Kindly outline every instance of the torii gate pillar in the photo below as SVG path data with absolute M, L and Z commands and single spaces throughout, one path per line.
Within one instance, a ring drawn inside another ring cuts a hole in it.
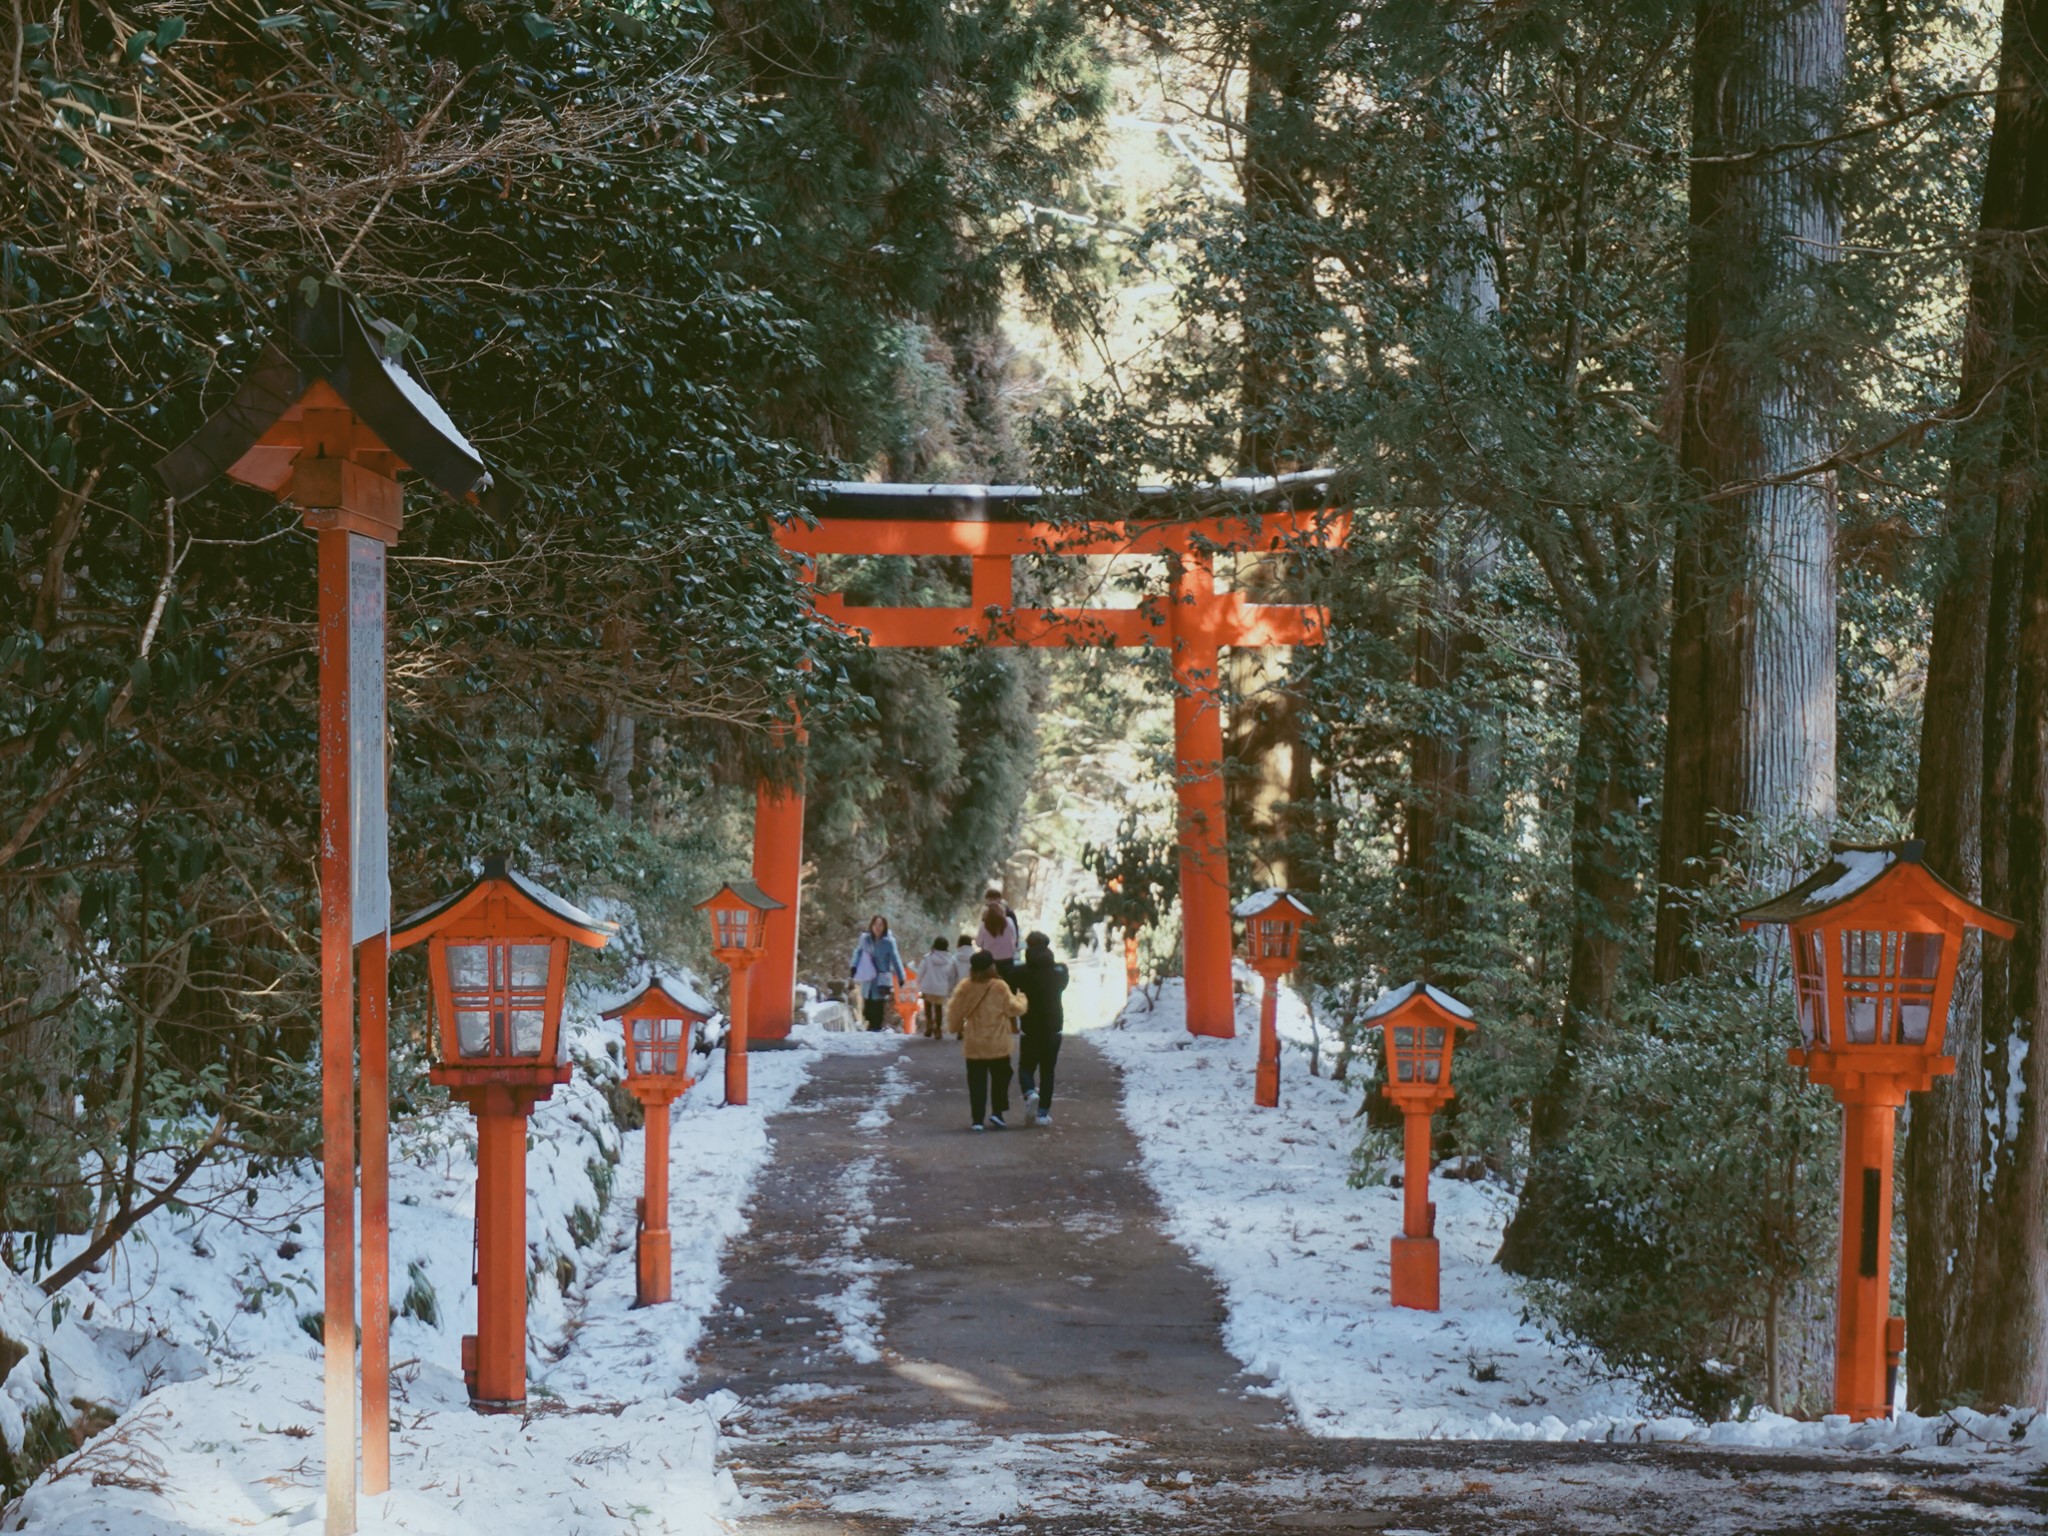
M 770 923 L 766 952 L 747 972 L 749 1042 L 787 1039 L 793 1022 L 805 802 L 803 788 L 777 786 L 764 782 L 757 788 L 753 878 L 762 891 L 788 908 L 787 920 Z
M 1218 688 L 1220 669 L 1213 557 L 1205 551 L 1191 551 L 1174 561 L 1170 621 L 1175 699 L 1174 707 L 1186 1025 L 1191 1034 L 1227 1038 L 1235 1034 L 1232 983 L 1232 928 L 1223 765 L 1223 726 Z

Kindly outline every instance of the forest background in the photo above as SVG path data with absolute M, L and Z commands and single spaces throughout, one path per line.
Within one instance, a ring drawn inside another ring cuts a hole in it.
M 2048 1052 L 2029 1049 L 2048 1000 L 2048 269 L 2048 1 L 1588 0 L 1572 4 L 894 0 L 306 5 L 24 1 L 0 29 L 0 1175 L 0 1258 L 45 1280 L 54 1235 L 88 1230 L 91 1263 L 208 1158 L 263 1166 L 311 1151 L 315 893 L 311 555 L 290 513 L 230 485 L 173 508 L 150 467 L 217 406 L 299 284 L 336 283 L 369 312 L 487 456 L 495 488 L 473 507 L 413 496 L 392 571 L 393 883 L 402 910 L 500 846 L 568 888 L 630 901 L 646 951 L 698 953 L 690 900 L 744 863 L 755 777 L 808 775 L 806 973 L 830 981 L 860 919 L 887 910 L 915 948 L 958 925 L 988 878 L 1076 942 L 1140 922 L 1149 970 L 1176 965 L 1166 668 L 1152 655 L 866 652 L 814 624 L 771 536 L 814 476 L 1047 482 L 1113 501 L 1133 485 L 1326 467 L 1357 514 L 1348 550 L 1235 561 L 1237 586 L 1329 604 L 1330 644 L 1232 662 L 1230 739 L 1236 882 L 1300 887 L 1322 916 L 1300 980 L 1361 1107 L 1361 1178 L 1375 1168 L 1375 1053 L 1355 1021 L 1381 983 L 1430 974 L 1485 1020 L 1442 1150 L 1521 1192 L 1502 1256 L 1548 1323 L 1703 1413 L 1820 1406 L 1829 1377 L 1835 1113 L 1783 1060 L 1792 1025 L 1777 956 L 1733 935 L 1726 914 L 1839 838 L 1924 837 L 1936 869 L 2022 926 L 1968 958 L 1949 1038 L 1959 1071 L 1912 1105 L 1900 1185 L 1911 1404 L 2048 1402 Z M 966 598 L 949 562 L 869 560 L 823 573 L 860 602 Z M 1156 570 L 1039 560 L 1026 590 L 1072 597 L 1157 581 Z M 395 1075 L 401 1114 L 431 1102 L 416 1015 Z M 811 733 L 807 764 L 785 750 L 793 708 Z

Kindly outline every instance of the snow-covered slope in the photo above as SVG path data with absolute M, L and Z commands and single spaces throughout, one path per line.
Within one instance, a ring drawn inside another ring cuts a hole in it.
M 724 1107 L 719 1058 L 671 1113 L 673 1304 L 633 1311 L 634 1202 L 642 1183 L 642 1138 L 615 1127 L 602 1087 L 616 1069 L 603 1044 L 611 1037 L 585 1013 L 576 1047 L 579 1073 L 533 1116 L 529 1162 L 531 1409 L 526 1417 L 482 1417 L 469 1410 L 459 1371 L 459 1337 L 475 1328 L 470 1266 L 475 1185 L 472 1127 L 459 1108 L 407 1128 L 393 1152 L 393 1224 L 394 1492 L 362 1502 L 364 1532 L 537 1536 L 560 1533 L 707 1531 L 731 1488 L 714 1463 L 726 1397 L 683 1401 L 704 1313 L 716 1300 L 720 1260 L 770 1146 L 765 1122 L 790 1103 L 820 1046 L 753 1057 L 748 1107 Z M 226 1536 L 272 1520 L 284 1529 L 317 1519 L 322 1505 L 320 1351 L 306 1323 L 319 1309 L 318 1170 L 299 1166 L 247 1184 L 225 1169 L 194 1194 L 199 1207 L 155 1215 L 112 1267 L 69 1287 L 72 1320 L 90 1303 L 95 1323 L 54 1325 L 37 1292 L 16 1282 L 0 1295 L 0 1333 L 34 1324 L 69 1373 L 60 1385 L 127 1411 L 76 1455 L 54 1464 L 6 1516 L 4 1529 L 124 1536 Z M 131 1363 L 114 1346 L 146 1341 L 149 1352 Z M 12 1372 L 0 1405 L 16 1401 Z
M 1225 1344 L 1251 1372 L 1269 1376 L 1304 1428 L 1337 1437 L 1676 1440 L 1800 1448 L 1910 1449 L 2048 1460 L 2048 1426 L 2028 1412 L 1987 1417 L 1967 1412 L 1854 1426 L 1837 1416 L 1808 1424 L 1769 1414 L 1714 1425 L 1660 1413 L 1632 1383 L 1551 1342 L 1525 1314 L 1512 1282 L 1492 1262 L 1512 1198 L 1495 1184 L 1438 1177 L 1431 1184 L 1442 1251 L 1442 1312 L 1393 1309 L 1389 1297 L 1389 1240 L 1400 1232 L 1402 1191 L 1385 1185 L 1355 1189 L 1348 1184 L 1359 1134 L 1357 1089 L 1307 1074 L 1306 1019 L 1290 997 L 1282 1012 L 1283 1060 L 1281 1108 L 1254 1109 L 1257 1005 L 1243 998 L 1233 1040 L 1195 1039 L 1185 1031 L 1180 982 L 1165 982 L 1155 1003 L 1135 994 L 1115 1026 L 1092 1036 L 1123 1070 L 1123 1106 L 1173 1233 L 1216 1278 L 1226 1303 Z

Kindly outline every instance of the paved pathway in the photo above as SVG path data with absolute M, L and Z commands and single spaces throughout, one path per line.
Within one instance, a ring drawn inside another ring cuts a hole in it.
M 749 1402 L 727 1465 L 763 1512 L 742 1524 L 749 1536 L 958 1531 L 1109 1532 L 1701 1533 L 1931 1533 L 2048 1530 L 2048 1490 L 1881 1460 L 1658 1448 L 1320 1440 L 1297 1431 L 1261 1381 L 1245 1374 L 1219 1343 L 1220 1303 L 1207 1277 L 1167 1238 L 1116 1104 L 1115 1069 L 1081 1036 L 1067 1039 L 1054 1128 L 970 1134 L 957 1044 L 877 1038 L 873 1053 L 826 1054 L 789 1112 L 773 1124 L 777 1158 L 758 1189 L 749 1235 L 728 1254 L 726 1294 L 700 1350 L 702 1388 L 730 1387 Z

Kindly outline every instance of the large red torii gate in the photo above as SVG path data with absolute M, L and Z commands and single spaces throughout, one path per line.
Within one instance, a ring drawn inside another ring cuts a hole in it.
M 1219 652 L 1223 646 L 1312 645 L 1322 642 L 1328 615 L 1320 606 L 1254 603 L 1215 586 L 1215 553 L 1341 544 L 1348 531 L 1348 513 L 1329 508 L 1330 474 L 1309 472 L 1273 478 L 1221 482 L 1194 492 L 1145 489 L 1137 497 L 1159 512 L 1073 523 L 1044 516 L 1052 497 L 1035 487 L 835 483 L 814 487 L 815 526 L 788 524 L 777 531 L 780 547 L 801 558 L 829 555 L 967 556 L 972 565 L 967 607 L 850 607 L 838 594 L 816 593 L 816 611 L 881 646 L 1156 646 L 1172 656 L 1187 1025 L 1195 1035 L 1233 1034 L 1231 903 L 1227 856 Z M 752 1038 L 786 1038 L 793 1012 L 804 802 L 801 790 L 763 783 L 756 798 L 755 883 L 790 909 L 789 921 L 774 924 L 768 953 L 751 973 Z M 1170 570 L 1169 590 L 1125 609 L 1017 607 L 1012 563 L 1021 555 L 1065 556 L 1164 555 Z

